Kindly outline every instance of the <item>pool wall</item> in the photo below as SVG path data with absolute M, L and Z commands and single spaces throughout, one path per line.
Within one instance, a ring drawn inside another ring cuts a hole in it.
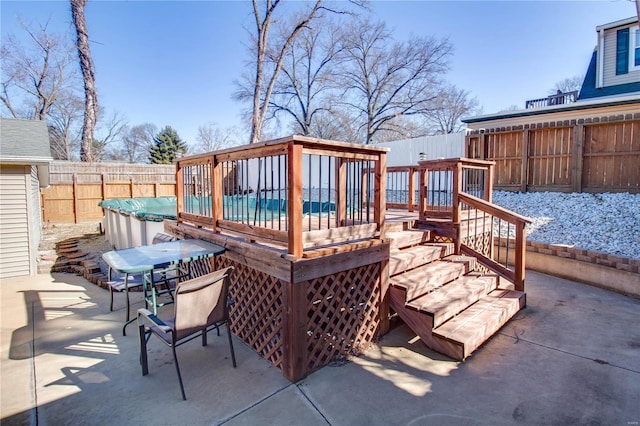
M 176 219 L 176 197 L 140 197 L 142 198 L 105 200 L 99 203 L 104 212 L 103 225 L 106 238 L 116 250 L 151 244 L 154 236 L 158 233 L 164 232 L 163 219 Z

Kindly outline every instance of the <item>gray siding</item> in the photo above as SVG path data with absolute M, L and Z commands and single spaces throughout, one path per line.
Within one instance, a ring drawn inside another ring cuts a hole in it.
M 40 192 L 40 185 L 38 177 L 38 171 L 37 166 L 33 165 L 31 167 L 30 180 L 30 186 L 28 211 L 29 223 L 29 242 L 31 254 L 31 260 L 30 264 L 31 270 L 31 274 L 37 273 L 37 266 L 38 252 L 41 235 L 42 219 L 42 214 Z
M 31 271 L 31 261 L 29 240 L 28 201 L 30 168 L 23 166 L 0 166 L 0 279 L 16 276 L 30 275 Z
M 604 37 L 604 52 L 603 83 L 605 87 L 610 86 L 629 83 L 635 83 L 640 81 L 640 70 L 632 71 L 626 74 L 616 75 L 616 38 L 617 30 L 628 27 L 629 28 L 633 27 L 632 25 L 624 27 L 619 27 L 606 31 Z

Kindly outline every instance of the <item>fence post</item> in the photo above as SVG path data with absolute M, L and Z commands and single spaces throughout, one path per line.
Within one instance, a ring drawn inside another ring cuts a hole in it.
M 130 180 L 130 198 L 134 198 L 134 186 L 133 177 L 131 177 Z
M 102 193 L 101 196 L 102 200 L 106 200 L 107 199 L 106 176 L 106 172 L 101 174 L 101 188 Z
M 572 184 L 574 192 L 582 192 L 582 179 L 583 165 L 584 143 L 584 124 L 574 124 L 574 139 L 572 157 L 573 155 L 572 176 Z
M 77 176 L 78 175 L 74 174 L 72 175 L 73 181 L 72 191 L 73 195 L 73 207 L 74 223 L 78 223 L 78 198 L 77 189 Z
M 527 190 L 529 164 L 528 166 L 529 152 L 529 146 L 530 130 L 526 128 L 523 132 L 522 151 L 521 156 L 522 160 L 521 171 L 521 183 L 520 188 L 521 192 L 526 192 Z

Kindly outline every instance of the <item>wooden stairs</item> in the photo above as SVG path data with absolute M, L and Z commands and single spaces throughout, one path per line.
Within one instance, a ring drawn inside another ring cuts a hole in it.
M 402 225 L 393 224 L 386 234 L 391 241 L 391 250 L 389 266 L 390 306 L 407 325 L 415 332 L 428 347 L 457 360 L 464 360 L 494 334 L 519 311 L 525 307 L 526 293 L 513 290 L 513 285 L 497 275 L 480 272 L 476 266 L 476 259 L 468 256 L 454 255 L 454 243 L 434 243 L 434 230 L 429 228 L 408 228 L 406 223 Z

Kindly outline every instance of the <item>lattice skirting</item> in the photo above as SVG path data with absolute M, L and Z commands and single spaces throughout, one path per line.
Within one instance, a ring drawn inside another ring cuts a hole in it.
M 285 326 L 287 312 L 298 311 L 297 306 L 285 306 L 286 290 L 290 284 L 256 269 L 221 256 L 215 259 L 215 269 L 231 266 L 235 268 L 231 276 L 230 296 L 234 301 L 230 311 L 231 331 L 272 364 L 285 372 L 285 346 L 288 339 L 304 336 L 304 343 L 299 349 L 307 353 L 291 354 L 295 359 L 288 360 L 289 366 L 303 359 L 303 376 L 337 360 L 359 354 L 376 339 L 380 321 L 380 282 L 381 266 L 379 262 L 292 285 L 304 287 L 305 291 L 300 294 L 300 300 L 289 300 L 287 303 L 303 305 L 306 312 L 306 323 L 300 324 L 305 330 L 292 331 L 293 335 L 286 335 Z M 192 264 L 192 273 L 197 276 L 207 273 L 212 269 L 209 260 L 201 260 Z
M 358 354 L 374 341 L 380 322 L 380 276 L 381 270 L 379 262 L 305 282 L 307 289 L 307 363 L 308 373 L 341 358 Z
M 230 310 L 231 331 L 251 347 L 259 354 L 278 368 L 282 368 L 284 339 L 283 332 L 283 313 L 284 309 L 283 294 L 283 284 L 279 279 L 240 263 L 232 261 L 225 257 L 217 257 L 216 262 L 216 269 L 231 266 L 235 268 L 231 276 L 230 297 L 235 301 Z

